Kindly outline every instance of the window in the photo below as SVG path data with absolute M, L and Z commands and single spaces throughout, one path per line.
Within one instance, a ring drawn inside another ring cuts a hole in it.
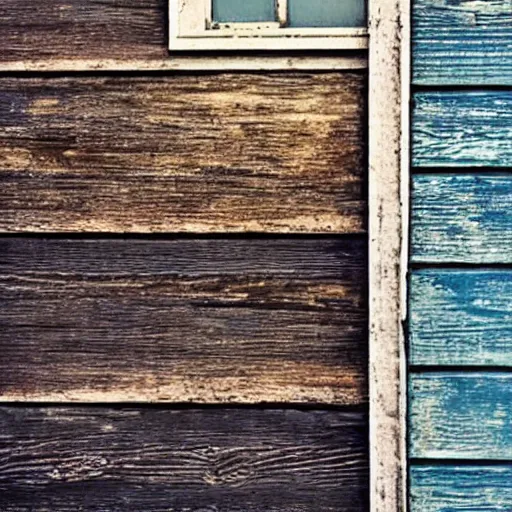
M 170 0 L 170 50 L 310 50 L 365 49 L 367 45 L 366 21 L 367 17 L 365 0 L 324 0 L 316 2 L 309 0 L 252 0 L 243 2 L 239 0 Z

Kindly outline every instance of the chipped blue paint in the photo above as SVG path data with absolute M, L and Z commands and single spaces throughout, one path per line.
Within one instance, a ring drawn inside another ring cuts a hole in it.
M 452 167 L 477 166 L 508 167 L 512 166 L 512 89 L 501 91 L 451 91 L 423 92 L 415 94 L 412 121 L 412 137 L 413 141 L 412 162 L 415 167 Z
M 411 262 L 425 265 L 436 264 L 436 268 L 414 269 L 410 278 L 409 315 L 409 363 L 415 366 L 409 380 L 409 455 L 416 458 L 410 468 L 410 512 L 512 512 L 512 173 L 512 88 L 493 88 L 488 86 L 512 86 L 512 0 L 412 0 L 412 22 L 413 84 L 431 87 L 413 93 L 412 156 L 413 173 L 411 227 Z M 502 268 L 489 268 L 484 265 L 497 263 L 511 266 Z M 484 460 L 499 460 L 500 465 L 485 465 Z M 458 263 L 471 264 L 472 268 L 453 268 Z M 464 89 L 448 88 L 456 85 L 471 86 Z
M 498 466 L 483 465 L 479 466 L 449 465 L 445 466 L 412 466 L 410 473 L 411 489 L 410 512 L 510 512 L 512 508 L 512 462 L 510 465 Z
M 477 1 L 459 0 L 413 0 L 413 80 L 415 84 L 434 85 L 449 85 L 453 84 L 476 85 L 512 85 L 512 0 L 481 0 Z
M 440 373 L 410 374 L 409 395 L 410 419 L 410 455 L 417 458 L 477 460 L 481 459 L 512 460 L 512 372 L 478 373 L 479 372 L 463 373 L 452 372 Z
M 512 367 L 512 270 L 507 269 L 499 270 L 479 269 L 475 270 L 445 269 L 423 269 L 414 271 L 411 276 L 409 316 L 410 320 L 409 349 L 409 363 L 417 365 L 487 365 Z
M 512 263 L 512 174 L 497 174 L 416 174 L 413 179 L 411 226 L 412 232 L 412 262 L 435 263 Z

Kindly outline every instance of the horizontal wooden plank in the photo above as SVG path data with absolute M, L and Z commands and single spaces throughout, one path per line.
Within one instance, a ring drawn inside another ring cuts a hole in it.
M 359 404 L 367 401 L 367 361 L 366 244 L 364 240 L 310 239 L 87 240 L 15 239 L 0 239 L 0 283 L 3 306 L 0 310 L 0 398 L 9 401 L 41 401 L 120 402 L 124 401 L 209 402 L 305 402 Z
M 510 0 L 492 0 L 476 1 L 454 0 L 414 0 L 413 6 L 413 80 L 415 84 L 430 85 L 477 85 L 481 84 L 494 85 L 512 85 L 512 12 Z
M 365 76 L 358 74 L 289 74 L 144 77 L 0 78 L 0 168 L 2 184 L 0 200 L 0 230 L 10 232 L 315 232 L 360 233 L 365 230 Z
M 450 465 L 444 466 L 411 466 L 410 474 L 411 512 L 437 512 L 444 511 L 457 512 L 478 511 L 509 511 L 512 503 L 512 464 L 501 466 L 456 466 Z
M 95 0 L 48 0 L 41 4 L 36 11 L 32 0 L 3 0 L 0 5 L 0 31 L 2 35 L 0 46 L 1 61 L 68 59 L 115 59 L 124 60 L 133 59 L 162 60 L 168 57 L 167 45 L 168 10 L 166 0 L 103 0 L 99 2 Z
M 165 512 L 171 511 L 280 512 L 334 511 L 359 512 L 367 509 L 368 481 L 366 414 L 331 411 L 316 411 L 229 409 L 179 410 L 82 408 L 0 408 L 0 500 L 3 512 L 45 511 L 60 512 L 88 511 Z
M 512 174 L 439 174 L 415 175 L 413 179 L 411 228 L 412 232 L 412 261 L 416 263 L 449 263 L 453 262 L 476 263 L 512 263 Z
M 409 358 L 410 364 L 427 365 L 483 365 L 512 366 L 512 270 L 457 270 L 424 269 L 413 271 L 410 282 Z
M 414 166 L 425 167 L 451 167 L 474 166 L 512 167 L 512 146 L 509 142 L 512 138 L 512 90 L 501 91 L 453 91 L 419 92 L 414 95 L 414 104 L 412 120 L 412 144 L 413 149 L 412 162 Z
M 412 374 L 410 378 L 409 396 L 410 406 L 410 455 L 417 458 L 446 459 L 479 459 L 512 460 L 512 372 L 468 373 L 457 373 L 453 372 L 439 373 Z

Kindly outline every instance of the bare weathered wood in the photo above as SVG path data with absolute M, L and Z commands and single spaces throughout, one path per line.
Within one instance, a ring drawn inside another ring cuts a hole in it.
M 44 60 L 68 58 L 79 59 L 141 59 L 162 60 L 168 56 L 167 42 L 168 13 L 166 0 L 48 0 L 39 4 L 36 11 L 32 0 L 3 0 L 0 4 L 0 31 L 2 38 L 0 45 L 1 61 L 36 60 Z
M 410 456 L 429 459 L 490 460 L 508 461 L 512 459 L 512 372 L 433 372 L 412 374 L 410 378 L 409 396 L 410 404 Z
M 2 512 L 74 512 L 78 510 L 86 512 L 169 512 L 209 511 L 242 512 L 359 512 L 367 509 L 368 475 L 366 415 L 359 413 L 315 411 L 231 409 L 188 410 L 81 408 L 0 408 L 0 505 Z
M 75 232 L 242 232 L 319 232 L 358 233 L 365 231 L 364 75 L 335 73 L 324 75 L 300 74 L 149 77 L 0 79 L 0 231 Z
M 371 0 L 369 4 L 370 49 L 369 56 L 369 288 L 370 360 L 370 511 L 375 512 L 401 512 L 407 510 L 406 397 L 406 362 L 403 320 L 405 316 L 406 280 L 408 259 L 406 242 L 408 238 L 409 128 L 410 52 L 409 0 Z
M 362 240 L 311 239 L 255 240 L 37 240 L 12 238 L 0 240 L 0 294 L 3 302 L 0 311 L 0 398 L 9 401 L 48 401 L 117 402 L 121 401 L 212 402 L 306 402 L 356 404 L 367 402 L 367 373 L 366 243 Z

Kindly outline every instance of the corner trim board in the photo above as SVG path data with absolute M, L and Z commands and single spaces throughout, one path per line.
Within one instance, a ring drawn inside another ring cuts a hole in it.
M 410 46 L 410 0 L 370 0 L 369 97 L 369 177 L 370 343 L 370 511 L 375 512 L 403 512 L 407 511 L 406 402 L 407 377 L 404 328 L 406 313 L 408 249 L 409 162 Z

